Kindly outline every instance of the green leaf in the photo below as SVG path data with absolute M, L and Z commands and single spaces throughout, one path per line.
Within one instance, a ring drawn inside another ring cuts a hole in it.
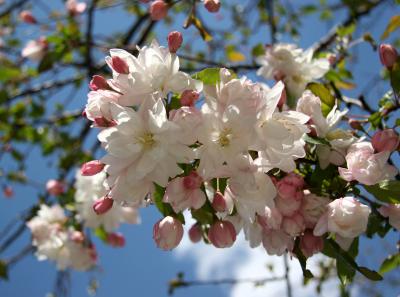
M 192 75 L 193 78 L 202 81 L 204 84 L 209 85 L 215 85 L 220 82 L 220 68 L 207 68 L 203 70 Z
M 386 180 L 371 186 L 364 185 L 364 188 L 376 198 L 381 201 L 395 204 L 400 203 L 400 181 L 394 180 Z
M 400 15 L 396 15 L 391 18 L 385 30 L 381 36 L 381 40 L 383 40 L 389 37 L 390 34 L 398 28 L 400 27 Z
M 368 120 L 371 124 L 374 129 L 378 128 L 381 124 L 382 119 L 382 115 L 381 112 L 374 112 L 368 119 Z
M 384 274 L 398 267 L 400 267 L 400 253 L 393 255 L 391 255 L 383 261 L 379 270 L 380 274 Z
M 328 88 L 325 86 L 321 84 L 317 83 L 310 83 L 307 85 L 307 89 L 309 89 L 312 93 L 320 98 L 322 104 L 321 108 L 324 116 L 327 116 L 335 104 L 335 99 Z
M 356 273 L 356 270 L 340 258 L 338 258 L 336 263 L 337 265 L 337 273 L 340 280 L 343 286 L 345 286 L 353 281 L 354 277 Z M 354 240 L 353 241 L 348 252 L 350 256 L 354 259 L 355 259 L 358 253 L 358 238 Z
M 337 33 L 340 37 L 344 37 L 350 35 L 354 32 L 356 27 L 354 22 L 347 26 L 341 26 L 337 29 Z
M 262 43 L 258 43 L 257 45 L 252 48 L 252 56 L 255 57 L 261 56 L 264 55 L 265 51 L 265 48 L 263 44 Z
M 38 66 L 38 72 L 40 73 L 48 70 L 51 69 L 55 61 L 55 55 L 51 52 L 49 52 L 43 57 Z
M 107 240 L 107 233 L 103 227 L 102 226 L 97 228 L 94 231 L 95 236 L 96 236 L 101 240 L 104 242 L 108 241 Z
M 360 267 L 355 261 L 349 253 L 345 251 L 332 239 L 327 239 L 326 241 L 325 239 L 325 244 L 335 256 L 336 260 L 338 261 L 342 261 L 352 268 L 359 272 L 367 278 L 373 281 L 380 281 L 383 279 L 381 275 L 377 272 L 369 269 L 365 267 Z
M 0 68 L 0 81 L 3 82 L 12 80 L 17 78 L 20 77 L 21 73 L 20 69 L 11 67 L 6 67 L 2 65 Z
M 8 280 L 8 267 L 6 263 L 2 260 L 0 260 L 0 278 L 7 280 Z

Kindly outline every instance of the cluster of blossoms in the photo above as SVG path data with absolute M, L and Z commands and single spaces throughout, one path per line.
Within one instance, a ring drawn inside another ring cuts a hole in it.
M 293 251 L 296 243 L 307 258 L 322 250 L 325 236 L 331 234 L 343 249 L 348 249 L 353 240 L 367 230 L 370 207 L 343 192 L 341 198 L 321 194 L 307 184 L 307 177 L 298 164 L 308 161 L 322 170 L 334 166 L 343 183 L 349 185 L 355 181 L 365 185 L 372 185 L 394 177 L 398 170 L 388 163 L 389 156 L 399 146 L 399 135 L 392 129 L 378 131 L 369 142 L 338 126 L 347 110 L 339 111 L 336 104 L 324 117 L 321 99 L 305 88 L 308 83 L 323 76 L 329 68 L 328 59 L 313 59 L 312 51 L 304 51 L 292 45 L 280 44 L 267 48 L 264 57 L 260 58 L 260 74 L 277 81 L 273 87 L 254 82 L 245 77 L 239 78 L 229 70 L 223 68 L 213 75 L 218 76 L 215 83 L 203 83 L 202 75 L 208 75 L 206 71 L 193 76 L 181 71 L 179 59 L 176 53 L 183 41 L 180 32 L 171 32 L 168 37 L 168 49 L 155 42 L 138 50 L 137 58 L 124 50 L 112 49 L 106 61 L 112 72 L 111 80 L 97 75 L 92 78 L 84 115 L 99 130 L 98 139 L 107 153 L 103 158 L 85 163 L 76 177 L 76 219 L 89 228 L 101 228 L 110 233 L 109 242 L 119 243 L 116 233 L 111 233 L 121 222 L 138 223 L 137 208 L 156 204 L 164 216 L 154 225 L 153 237 L 158 247 L 168 251 L 179 245 L 184 233 L 182 212 L 189 210 L 197 222 L 189 229 L 189 237 L 194 243 L 203 240 L 219 248 L 231 247 L 242 230 L 252 249 L 262 244 L 269 254 L 278 255 Z M 385 205 L 378 210 L 395 228 L 399 228 L 399 205 Z M 293 105 L 285 104 L 285 90 L 297 100 Z M 312 144 L 306 142 L 307 138 L 323 140 Z M 35 241 L 40 242 L 30 222 Z

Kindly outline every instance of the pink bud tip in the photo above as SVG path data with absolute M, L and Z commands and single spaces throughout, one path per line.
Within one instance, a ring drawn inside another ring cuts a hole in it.
M 203 180 L 195 171 L 191 171 L 189 175 L 184 177 L 183 182 L 184 187 L 188 190 L 194 190 L 200 188 L 202 184 Z
M 5 186 L 3 189 L 3 193 L 6 198 L 12 198 L 14 194 L 13 188 L 9 186 Z
M 120 233 L 110 233 L 108 234 L 106 239 L 107 243 L 114 247 L 124 247 L 125 245 L 125 237 Z
M 362 126 L 360 122 L 360 121 L 353 119 L 349 119 L 349 121 L 348 122 L 350 127 L 356 130 L 362 130 Z
M 184 90 L 186 91 L 182 92 L 180 101 L 182 106 L 194 106 L 196 101 L 199 99 L 200 95 L 199 93 L 193 90 Z
M 105 165 L 105 164 L 101 162 L 98 160 L 92 160 L 94 161 L 90 161 L 83 164 L 81 168 L 81 175 L 86 176 L 91 176 L 96 174 L 102 171 Z
M 126 61 L 121 58 L 118 56 L 113 56 L 111 62 L 113 70 L 121 74 L 129 74 L 129 67 Z
M 95 126 L 101 128 L 113 127 L 114 126 L 117 124 L 114 120 L 109 120 L 103 117 L 98 117 L 94 119 Z
M 161 220 L 156 223 L 153 228 L 153 238 L 156 243 L 158 247 L 164 250 L 171 250 L 176 247 L 177 247 L 182 239 L 183 235 L 183 227 L 181 222 L 175 218 L 171 216 L 167 216 Z
M 169 50 L 172 53 L 176 53 L 179 48 L 180 48 L 183 42 L 183 40 L 182 33 L 181 33 L 177 31 L 173 31 L 169 33 L 167 38 Z
M 168 4 L 165 2 L 161 0 L 157 0 L 152 3 L 150 7 L 150 15 L 152 20 L 157 21 L 162 19 L 166 17 L 168 12 Z
M 22 21 L 29 24 L 36 24 L 37 22 L 36 18 L 32 15 L 31 11 L 25 10 L 21 12 L 19 16 Z
M 373 136 L 371 141 L 372 145 L 376 152 L 380 152 L 385 151 L 392 152 L 396 150 L 399 145 L 399 140 L 400 142 L 399 135 L 392 129 L 387 129 L 383 130 L 380 130 L 376 132 Z
M 109 89 L 109 86 L 105 78 L 99 75 L 94 75 L 92 79 L 89 84 L 89 88 L 94 91 L 101 90 L 105 90 Z
M 220 248 L 224 248 L 231 247 L 235 241 L 236 239 L 236 232 L 234 227 L 232 223 L 228 221 L 216 221 L 210 228 L 208 233 L 208 237 L 210 241 L 215 247 Z
M 379 55 L 381 62 L 384 66 L 391 69 L 396 62 L 398 57 L 398 54 L 396 50 L 392 45 L 388 44 L 381 44 L 379 48 Z
M 105 214 L 107 212 L 112 208 L 114 201 L 114 200 L 108 197 L 104 197 L 104 198 L 97 200 L 93 205 L 93 209 L 97 215 Z
M 52 195 L 57 196 L 63 193 L 64 193 L 65 189 L 64 183 L 61 182 L 56 180 L 49 180 L 46 184 L 46 189 L 48 193 Z
M 70 238 L 72 238 L 70 239 L 76 243 L 79 243 L 80 244 L 84 242 L 85 238 L 84 234 L 82 232 L 78 231 L 73 231 L 73 233 L 72 233 Z
M 219 0 L 205 0 L 204 3 L 205 8 L 211 13 L 215 13 L 219 11 L 220 9 L 221 4 Z
M 199 224 L 194 224 L 189 230 L 189 232 L 188 232 L 190 240 L 194 243 L 195 243 L 199 242 L 202 238 L 202 233 L 201 228 Z
M 227 208 L 227 207 L 224 195 L 221 192 L 217 191 L 214 195 L 212 203 L 212 207 L 213 207 L 215 211 L 220 212 L 225 212 Z
M 83 110 L 82 113 L 82 117 L 86 118 L 87 120 L 87 115 L 86 110 Z

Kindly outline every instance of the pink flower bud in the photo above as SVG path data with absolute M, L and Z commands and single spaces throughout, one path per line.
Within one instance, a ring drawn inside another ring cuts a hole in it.
M 208 232 L 208 237 L 210 241 L 215 247 L 220 248 L 224 248 L 231 247 L 235 241 L 236 239 L 236 232 L 234 226 L 231 222 L 227 221 L 216 221 L 210 228 Z
M 186 91 L 182 92 L 180 101 L 182 106 L 194 106 L 195 103 L 198 99 L 200 95 L 198 92 L 191 90 L 184 90 Z
M 296 196 L 297 191 L 297 187 L 293 185 L 286 183 L 282 180 L 277 183 L 277 189 L 280 196 L 285 199 L 294 199 Z
M 381 62 L 385 67 L 390 68 L 396 63 L 398 56 L 398 54 L 396 50 L 392 45 L 388 44 L 381 44 L 379 48 L 379 55 Z
M 101 162 L 98 160 L 92 160 L 94 161 L 90 161 L 83 164 L 81 168 L 81 175 L 86 176 L 91 176 L 96 174 L 102 171 L 105 165 L 105 164 Z
M 305 257 L 311 257 L 312 255 L 322 251 L 323 247 L 323 241 L 322 237 L 314 236 L 312 232 L 312 231 L 307 230 L 301 238 L 300 241 L 300 248 Z
M 19 14 L 20 19 L 24 22 L 30 24 L 36 24 L 37 22 L 36 18 L 32 15 L 31 11 L 25 10 Z
M 376 132 L 372 138 L 372 145 L 375 151 L 379 153 L 379 152 L 386 151 L 392 152 L 392 151 L 396 150 L 399 144 L 399 139 L 400 141 L 398 134 L 392 129 L 386 129 L 384 130 L 380 130 Z
M 202 233 L 201 228 L 199 224 L 194 224 L 189 230 L 189 232 L 188 232 L 190 240 L 194 243 L 195 243 L 199 242 L 202 238 Z
M 12 198 L 14 194 L 13 188 L 9 186 L 5 186 L 3 189 L 3 193 L 6 198 Z
M 124 247 L 125 245 L 125 237 L 120 233 L 108 233 L 106 239 L 107 243 L 114 247 Z
M 176 53 L 179 48 L 180 48 L 183 42 L 183 40 L 182 33 L 181 33 L 177 31 L 173 31 L 169 33 L 167 38 L 169 50 L 172 53 Z
M 65 189 L 64 183 L 60 182 L 61 181 L 53 180 L 54 179 L 50 180 L 46 183 L 46 188 L 47 192 L 51 195 L 57 196 L 63 193 L 64 193 Z
M 158 247 L 164 250 L 171 250 L 178 246 L 183 236 L 183 228 L 181 222 L 175 218 L 171 216 L 167 216 L 156 223 L 153 228 L 153 238 L 156 243 Z
M 94 119 L 95 126 L 101 128 L 103 128 L 112 127 L 116 125 L 116 122 L 113 120 L 109 120 L 104 117 L 98 117 Z
M 129 74 L 129 67 L 126 61 L 121 58 L 118 56 L 113 56 L 111 62 L 112 67 L 115 72 L 122 74 Z
M 217 191 L 218 192 L 215 192 L 212 203 L 212 207 L 213 207 L 215 211 L 220 212 L 225 212 L 227 208 L 227 205 L 226 200 L 224 196 L 221 192 Z
M 360 122 L 360 121 L 353 119 L 349 119 L 349 121 L 348 122 L 350 127 L 356 130 L 362 130 L 362 126 Z
M 219 0 L 205 0 L 204 3 L 205 8 L 211 13 L 215 13 L 219 11 L 221 4 Z
M 98 215 L 100 215 L 104 214 L 109 211 L 112 207 L 114 202 L 114 200 L 108 197 L 104 197 L 94 202 L 93 207 L 94 212 Z
M 150 7 L 150 15 L 152 20 L 157 21 L 162 19 L 166 17 L 168 12 L 168 4 L 162 0 L 157 0 L 153 2 Z
M 89 84 L 89 88 L 94 91 L 101 90 L 105 90 L 110 89 L 110 88 L 105 78 L 99 75 L 94 75 L 92 78 L 92 79 Z
M 70 236 L 71 240 L 75 242 L 75 243 L 82 244 L 84 242 L 85 238 L 84 234 L 82 232 L 78 231 L 73 231 L 71 235 Z
M 300 209 L 302 203 L 302 199 L 285 199 L 278 195 L 275 199 L 276 207 L 280 213 L 284 216 L 289 216 L 293 215 L 296 211 Z
M 304 186 L 304 181 L 303 177 L 295 173 L 292 172 L 288 174 L 281 180 L 284 180 L 286 184 L 287 183 L 293 185 L 299 189 L 302 189 Z
M 75 16 L 82 13 L 86 10 L 86 3 L 82 2 L 77 2 L 77 0 L 67 0 L 65 4 L 66 8 L 68 11 L 70 15 Z
M 193 171 L 189 173 L 189 175 L 184 177 L 183 182 L 184 187 L 188 190 L 192 190 L 200 188 L 203 182 L 203 181 L 202 177 L 198 175 L 196 171 Z

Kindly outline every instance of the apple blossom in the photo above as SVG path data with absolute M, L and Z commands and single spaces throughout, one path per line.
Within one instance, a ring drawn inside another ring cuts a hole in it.
M 280 230 L 271 230 L 267 232 L 264 232 L 262 242 L 265 249 L 269 255 L 276 255 L 280 256 L 282 255 L 287 251 L 292 251 L 294 246 L 294 238 L 288 235 L 284 232 Z
M 28 42 L 22 50 L 21 55 L 24 58 L 31 59 L 29 60 L 36 61 L 40 61 L 44 56 L 46 52 L 48 47 L 48 43 L 44 37 L 41 37 L 37 40 L 32 40 L 28 41 Z
M 194 106 L 195 103 L 198 99 L 200 95 L 197 91 L 190 90 L 186 90 L 182 92 L 180 100 L 182 106 Z
M 52 180 L 48 180 L 46 184 L 46 188 L 47 192 L 51 195 L 57 196 L 65 192 L 65 184 L 62 182 L 57 180 L 51 179 Z
M 208 12 L 209 11 L 211 13 L 215 13 L 219 11 L 221 5 L 220 0 L 204 0 L 204 5 Z
M 301 236 L 300 241 L 300 248 L 305 257 L 310 257 L 313 255 L 322 251 L 324 243 L 322 237 L 318 237 L 313 235 L 314 234 L 310 231 L 308 230 Z
M 190 240 L 194 243 L 195 243 L 199 242 L 202 238 L 202 234 L 201 227 L 199 224 L 194 224 L 189 230 L 188 232 Z
M 150 15 L 152 20 L 157 21 L 162 19 L 166 17 L 168 12 L 168 4 L 162 0 L 157 0 L 153 2 L 150 7 Z
M 102 171 L 105 165 L 106 164 L 101 163 L 101 161 L 97 160 L 92 160 L 94 161 L 90 161 L 83 164 L 81 168 L 81 174 L 84 176 L 91 176 L 96 174 Z
M 396 229 L 400 231 L 400 204 L 390 204 L 383 206 L 378 209 L 382 216 L 390 218 L 389 219 L 389 223 Z
M 332 201 L 328 198 L 323 196 L 318 196 L 312 193 L 307 190 L 304 191 L 304 196 L 300 212 L 303 216 L 305 220 L 306 227 L 313 229 L 322 215 L 325 213 L 327 205 Z
M 120 233 L 110 233 L 108 234 L 106 239 L 107 243 L 114 247 L 124 247 L 125 245 L 125 237 Z
M 322 215 L 314 229 L 314 236 L 320 236 L 327 232 L 335 233 L 344 238 L 351 239 L 356 237 L 366 231 L 369 215 L 371 211 L 369 207 L 360 203 L 359 201 L 352 197 L 346 197 L 337 199 L 328 204 L 326 212 Z
M 25 10 L 20 12 L 19 16 L 22 21 L 29 24 L 36 24 L 37 22 L 36 18 L 33 16 L 32 12 L 28 10 Z
M 397 173 L 397 169 L 387 163 L 390 155 L 390 151 L 383 151 L 374 155 L 374 149 L 371 143 L 367 142 L 359 142 L 350 146 L 346 155 L 347 169 L 339 167 L 340 176 L 347 181 L 356 180 L 365 185 L 373 185 L 383 180 L 393 178 Z
M 181 46 L 183 42 L 183 40 L 182 33 L 181 33 L 178 31 L 173 31 L 169 33 L 167 38 L 169 51 L 172 53 L 176 53 L 177 51 Z
M 109 86 L 105 78 L 99 75 L 94 75 L 92 78 L 92 79 L 89 84 L 90 89 L 93 91 L 101 90 L 105 90 L 109 89 Z

